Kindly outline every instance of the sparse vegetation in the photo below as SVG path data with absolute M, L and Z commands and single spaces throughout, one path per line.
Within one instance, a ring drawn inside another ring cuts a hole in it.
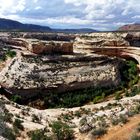
M 14 133 L 13 129 L 6 127 L 5 126 L 5 130 L 2 134 L 3 137 L 9 140 L 16 140 L 16 135 Z
M 23 125 L 22 124 L 23 120 L 22 122 L 20 119 L 15 119 L 14 124 L 13 122 L 13 127 L 23 131 L 24 129 Z
M 40 123 L 41 119 L 42 118 L 38 118 L 40 117 L 34 114 L 32 114 L 32 122 L 36 122 Z
M 1 51 L 0 56 L 0 61 L 6 61 L 7 57 L 8 57 L 12 58 L 16 56 L 16 52 L 9 49 L 5 49 L 7 50 L 0 50 Z
M 21 102 L 22 99 L 20 95 L 15 95 L 11 96 L 11 101 L 18 103 L 22 103 Z
M 28 134 L 31 139 L 32 140 L 52 140 L 51 135 L 50 137 L 46 135 L 46 131 L 44 130 L 34 130 L 36 131 L 32 131 L 28 132 Z
M 54 135 L 55 139 L 60 140 L 73 140 L 74 138 L 74 132 L 73 131 L 67 124 L 60 121 L 56 121 L 51 124 L 52 131 Z
M 94 138 L 98 138 L 102 136 L 107 133 L 107 129 L 103 127 L 98 127 L 100 128 L 96 128 L 91 131 L 91 133 Z
M 8 50 L 6 53 L 7 56 L 11 58 L 15 57 L 16 56 L 16 52 L 14 51 Z

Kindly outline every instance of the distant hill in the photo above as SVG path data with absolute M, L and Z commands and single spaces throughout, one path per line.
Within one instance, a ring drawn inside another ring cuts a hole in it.
M 58 32 L 69 33 L 89 33 L 96 32 L 98 31 L 93 29 L 87 28 L 82 28 L 78 29 L 53 29 L 54 32 Z
M 50 27 L 37 25 L 31 24 L 24 24 L 17 21 L 15 21 L 13 20 L 0 18 L 0 30 L 12 30 L 27 31 L 51 31 L 52 29 Z
M 125 25 L 119 28 L 118 30 L 121 31 L 140 31 L 140 23 L 137 23 L 133 24 Z
M 87 28 L 77 29 L 51 29 L 51 28 L 47 26 L 43 26 L 31 24 L 24 24 L 17 21 L 8 19 L 0 18 L 0 30 L 3 31 L 8 31 L 6 30 L 11 31 L 35 31 L 50 32 L 55 32 L 70 33 L 85 33 L 96 32 L 96 30 L 91 29 Z

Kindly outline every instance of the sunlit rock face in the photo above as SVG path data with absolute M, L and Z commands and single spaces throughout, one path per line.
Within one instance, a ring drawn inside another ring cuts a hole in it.
M 62 92 L 71 91 L 76 89 L 80 89 L 84 88 L 102 86 L 100 87 L 116 86 L 121 83 L 120 82 L 120 75 L 119 71 L 120 63 L 117 59 L 114 59 L 102 56 L 101 57 L 97 56 L 74 56 L 70 55 L 72 56 L 38 56 L 34 57 L 30 56 L 21 56 L 20 58 L 16 58 L 12 60 L 10 64 L 9 64 L 4 68 L 0 74 L 0 80 L 1 85 L 13 94 L 19 94 L 27 98 L 35 96 L 38 94 L 46 94 L 50 92 Z
M 135 57 L 136 53 L 140 51 L 136 50 L 139 49 L 139 32 L 124 33 L 120 33 L 116 32 L 112 33 L 97 33 L 78 35 L 75 40 L 70 40 L 67 34 L 64 40 L 60 35 L 61 41 L 57 40 L 59 37 L 54 41 L 50 41 L 45 34 L 45 39 L 43 39 L 41 35 L 41 41 L 38 35 L 34 37 L 32 35 L 28 36 L 24 35 L 20 35 L 20 38 L 16 37 L 9 37 L 5 42 L 9 46 L 14 48 L 14 50 L 17 50 L 17 56 L 10 61 L 2 70 L 0 74 L 0 85 L 4 88 L 8 90 L 12 94 L 19 94 L 27 98 L 42 94 L 46 95 L 49 93 L 57 92 L 58 93 L 81 89 L 93 87 L 101 87 L 116 86 L 121 83 L 120 68 L 123 61 L 124 60 L 113 57 L 116 56 L 125 58 L 129 57 L 133 53 L 131 57 Z M 65 40 L 67 36 L 67 41 Z
M 27 45 L 27 49 L 33 53 L 38 54 L 72 54 L 73 52 L 73 43 L 71 42 L 37 42 L 35 43 L 29 43 L 31 44 Z
M 87 52 L 91 50 L 92 52 L 94 49 L 95 48 L 115 47 L 117 48 L 122 47 L 140 47 L 140 32 L 132 32 L 128 33 L 122 32 L 110 32 L 108 33 L 99 33 L 85 34 L 77 37 L 75 43 L 74 42 L 75 49 L 80 50 L 81 50 L 81 52 L 87 51 Z
M 131 58 L 135 59 L 140 65 L 140 56 L 139 58 L 140 52 L 140 32 L 110 32 L 106 33 L 95 33 L 82 35 L 77 37 L 75 42 L 74 43 L 74 50 L 75 52 L 79 52 L 87 54 L 90 53 L 94 53 L 102 55 L 112 56 L 113 57 L 115 56 L 127 59 Z

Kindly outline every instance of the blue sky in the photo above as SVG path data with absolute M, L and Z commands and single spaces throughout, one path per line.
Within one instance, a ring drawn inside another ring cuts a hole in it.
M 49 26 L 55 28 L 91 28 L 99 30 L 113 30 L 125 24 L 138 23 L 140 23 L 140 0 L 0 0 L 0 17 L 3 18 L 7 18 L 19 21 L 25 23 L 32 23 L 36 24 Z

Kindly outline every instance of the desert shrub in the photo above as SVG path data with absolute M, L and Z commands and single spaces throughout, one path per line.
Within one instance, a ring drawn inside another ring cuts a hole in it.
M 16 52 L 14 51 L 8 50 L 6 53 L 7 56 L 12 58 L 16 56 Z
M 108 125 L 105 119 L 102 119 L 102 120 L 98 122 L 99 127 L 102 127 L 107 128 L 108 126 Z
M 132 97 L 140 93 L 140 88 L 136 86 L 133 86 L 131 89 L 130 93 L 129 93 L 128 97 Z
M 6 112 L 4 116 L 4 121 L 7 122 L 12 123 L 13 121 L 12 120 L 13 114 L 12 114 L 8 112 Z
M 139 123 L 136 129 L 139 134 L 140 132 L 140 123 Z
M 24 130 L 24 128 L 22 124 L 23 120 L 22 122 L 20 119 L 15 119 L 14 124 L 13 122 L 13 127 L 16 129 Z
M 119 92 L 118 91 L 115 95 L 115 100 L 120 100 L 122 97 L 121 93 Z
M 115 117 L 111 118 L 111 124 L 114 125 L 118 125 L 119 123 L 119 119 L 117 118 L 113 118 Z
M 69 113 L 65 114 L 61 114 L 61 119 L 62 117 L 64 121 L 69 121 L 73 119 L 74 118 L 70 115 L 72 114 L 67 114 Z
M 32 122 L 40 122 L 40 119 L 37 115 L 33 114 L 32 115 Z
M 140 104 L 138 104 L 134 107 L 133 111 L 135 114 L 139 114 L 140 112 Z
M 126 124 L 128 121 L 128 119 L 125 115 L 121 114 L 120 113 L 119 120 L 120 122 L 124 124 Z
M 9 140 L 16 140 L 16 137 L 13 130 L 10 128 L 6 127 L 4 132 L 2 134 L 3 137 Z
M 107 129 L 103 127 L 98 127 L 100 128 L 96 128 L 91 131 L 91 133 L 93 137 L 98 138 L 102 136 L 107 133 Z
M 130 110 L 126 112 L 126 115 L 129 117 L 131 117 L 135 115 L 135 112 L 131 110 Z
M 133 134 L 130 138 L 130 140 L 140 140 L 140 136 L 136 134 Z
M 95 104 L 100 102 L 103 101 L 103 100 L 105 96 L 96 96 L 93 100 L 94 105 Z
M 54 135 L 54 137 L 58 140 L 73 140 L 74 138 L 74 132 L 73 131 L 67 124 L 60 121 L 54 121 L 51 125 L 52 131 Z
M 45 131 L 43 130 L 34 130 L 36 131 L 32 131 L 28 132 L 28 136 L 32 139 L 30 140 L 52 140 L 51 136 L 47 136 Z
M 82 126 L 86 124 L 87 124 L 87 120 L 85 116 L 84 118 L 82 118 L 79 122 L 80 126 Z
M 15 95 L 11 96 L 11 101 L 18 103 L 21 103 L 21 99 L 22 99 L 20 95 Z
M 0 61 L 6 61 L 6 57 L 7 56 L 4 55 L 0 56 Z

